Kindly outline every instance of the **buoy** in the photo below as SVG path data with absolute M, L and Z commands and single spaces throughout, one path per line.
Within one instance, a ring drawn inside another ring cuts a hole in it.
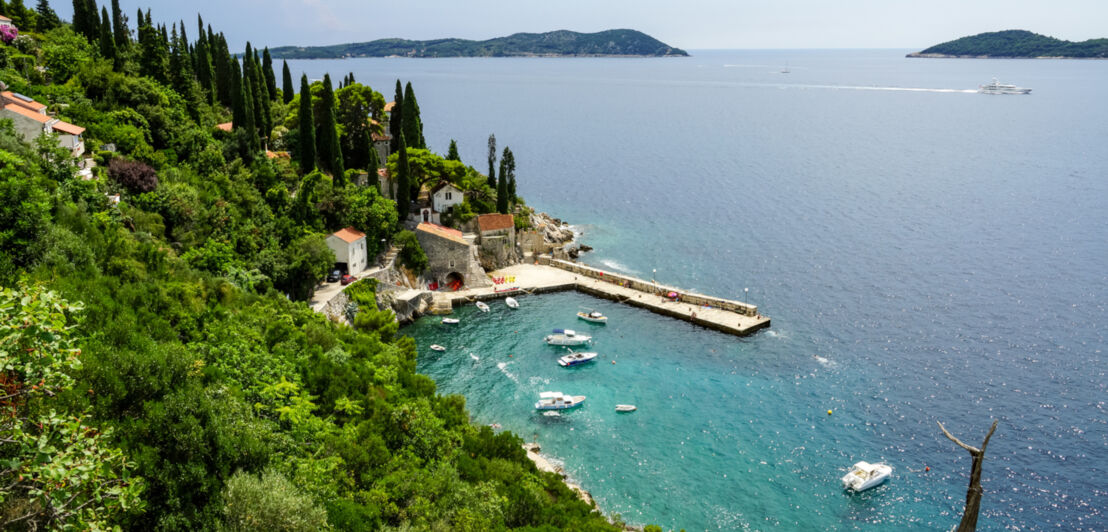
M 829 415 L 833 415 L 831 414 L 833 413 L 831 409 L 829 409 L 828 411 L 827 409 L 827 414 Z
M 613 365 L 617 363 L 616 362 L 615 360 L 611 360 L 613 361 L 611 362 Z
M 509 356 L 510 358 L 514 356 L 512 354 L 511 353 Z
M 925 472 L 929 472 L 930 470 L 929 466 L 925 467 Z

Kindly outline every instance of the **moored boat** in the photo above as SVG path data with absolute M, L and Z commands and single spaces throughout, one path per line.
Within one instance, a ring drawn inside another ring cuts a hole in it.
M 508 297 L 505 299 L 505 303 L 509 308 L 513 309 L 517 309 L 519 308 L 519 304 L 517 300 L 512 297 Z
M 456 324 L 460 323 L 460 320 L 456 318 L 443 318 L 440 323 L 447 324 Z
M 845 489 L 852 490 L 856 492 L 860 492 L 879 485 L 887 480 L 892 471 L 892 467 L 883 463 L 871 464 L 864 461 L 860 461 L 852 466 L 850 470 L 843 476 L 841 480 Z
M 638 409 L 635 405 L 625 404 L 617 404 L 614 409 L 618 412 L 632 412 Z
M 558 363 L 564 367 L 569 367 L 587 363 L 593 361 L 598 355 L 598 353 L 592 352 L 571 352 L 571 354 L 559 358 Z
M 585 344 L 591 340 L 591 336 L 577 334 L 574 330 L 554 329 L 552 334 L 545 336 L 544 341 L 549 345 L 572 346 Z
M 1019 87 L 1008 84 L 1000 84 L 996 78 L 993 78 L 991 83 L 979 86 L 978 92 L 984 94 L 993 94 L 1012 95 L 1029 94 L 1032 89 Z
M 601 313 L 597 311 L 592 311 L 588 312 L 578 312 L 577 315 L 578 318 L 589 322 L 603 324 L 607 323 L 608 318 Z
M 539 401 L 535 403 L 536 410 L 561 410 L 573 408 L 580 406 L 586 398 L 585 396 L 575 396 L 563 394 L 562 392 L 541 392 Z
M 481 301 L 478 301 L 474 304 L 483 312 L 488 312 L 491 310 L 490 309 L 489 305 Z
M 446 347 L 437 344 L 433 344 L 429 346 L 431 350 L 439 352 L 443 352 L 446 351 Z

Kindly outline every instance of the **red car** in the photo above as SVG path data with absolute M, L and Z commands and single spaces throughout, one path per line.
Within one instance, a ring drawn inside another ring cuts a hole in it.
M 347 274 L 342 276 L 341 280 L 341 284 L 345 286 L 357 280 L 354 276 Z

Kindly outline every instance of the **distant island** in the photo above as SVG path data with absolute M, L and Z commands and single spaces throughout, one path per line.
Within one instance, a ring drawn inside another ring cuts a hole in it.
M 652 57 L 689 56 L 685 51 L 668 45 L 639 31 L 627 29 L 615 29 L 592 33 L 581 33 L 564 30 L 541 33 L 517 33 L 509 36 L 480 41 L 451 38 L 422 41 L 399 39 L 382 39 L 368 42 L 306 47 L 285 46 L 269 49 L 273 59 L 323 59 L 357 57 L 405 57 L 428 58 L 455 57 Z
M 907 54 L 907 57 L 918 58 L 1077 58 L 1108 58 L 1108 38 L 1092 39 L 1081 42 L 1066 41 L 1023 30 L 996 31 L 965 37 L 933 46 L 922 51 Z

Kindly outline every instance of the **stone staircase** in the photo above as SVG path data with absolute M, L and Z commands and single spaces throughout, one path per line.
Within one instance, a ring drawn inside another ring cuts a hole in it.
M 382 269 L 386 269 L 391 267 L 395 261 L 401 249 L 403 249 L 398 246 L 392 245 L 388 251 L 384 255 L 379 263 Z
M 432 302 L 429 311 L 430 314 L 437 315 L 452 314 L 452 298 L 449 293 L 437 292 L 432 292 Z

